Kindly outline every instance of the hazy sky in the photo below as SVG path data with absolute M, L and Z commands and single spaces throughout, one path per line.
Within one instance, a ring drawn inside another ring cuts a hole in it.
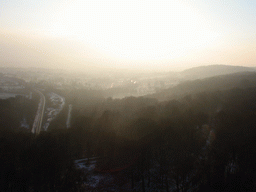
M 173 70 L 200 65 L 217 64 L 224 64 L 250 66 L 256 66 L 256 1 L 251 0 L 121 0 L 20 0 L 8 0 L 0 2 L 0 66 L 30 66 L 64 68 L 82 68 L 87 69 L 95 67 L 100 68 L 108 67 L 129 68 L 139 68 L 163 70 Z

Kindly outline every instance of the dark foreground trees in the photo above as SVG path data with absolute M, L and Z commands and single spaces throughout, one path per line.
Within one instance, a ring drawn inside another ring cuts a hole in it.
M 81 176 L 79 171 L 75 169 L 72 159 L 71 153 L 72 149 L 69 143 L 69 138 L 67 133 L 42 133 L 36 138 L 31 134 L 19 132 L 7 131 L 1 131 L 0 140 L 0 168 L 1 172 L 0 179 L 0 191 L 77 191 L 81 184 Z
M 113 190 L 118 191 L 201 191 L 256 191 L 256 92 L 256 88 L 236 89 L 225 91 L 199 93 L 177 100 L 160 103 L 141 98 L 128 98 L 121 100 L 111 100 L 111 106 L 108 101 L 90 108 L 91 113 L 85 109 L 79 111 L 74 108 L 74 114 L 70 129 L 53 129 L 48 132 L 43 132 L 37 137 L 29 133 L 18 130 L 8 130 L 4 127 L 0 133 L 0 191 L 84 191 L 88 189 L 82 185 L 87 177 L 74 167 L 74 160 L 83 157 L 98 157 L 94 174 L 112 176 L 111 182 L 102 182 L 90 190 L 101 191 Z

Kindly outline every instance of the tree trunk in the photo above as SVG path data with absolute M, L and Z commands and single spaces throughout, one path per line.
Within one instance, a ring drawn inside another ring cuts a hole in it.
M 179 176 L 177 176 L 176 179 L 176 184 L 177 192 L 179 192 Z
M 142 173 L 142 188 L 143 192 L 145 192 L 145 182 L 144 173 Z
M 148 182 L 147 186 L 150 187 L 150 171 L 148 171 L 149 176 L 148 177 Z
M 169 192 L 169 190 L 168 179 L 167 174 L 165 178 L 167 179 L 165 179 L 166 181 L 166 191 Z
M 163 174 L 161 174 L 161 187 L 163 190 Z
M 132 169 L 131 175 L 132 185 L 132 189 L 134 189 L 134 178 L 133 171 Z

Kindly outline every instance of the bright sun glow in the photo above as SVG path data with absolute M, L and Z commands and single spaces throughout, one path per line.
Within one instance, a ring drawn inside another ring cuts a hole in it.
M 191 5 L 186 4 L 179 0 L 153 0 L 149 1 L 143 0 L 126 1 L 114 0 L 99 0 L 89 1 L 79 0 L 77 1 L 71 1 L 59 8 L 59 11 L 55 13 L 55 18 L 48 29 L 53 35 L 71 37 L 81 40 L 88 44 L 93 46 L 102 51 L 103 53 L 113 57 L 139 60 L 148 59 L 171 59 L 181 57 L 187 54 L 189 50 L 200 48 L 210 43 L 216 39 L 217 33 L 212 31 L 203 18 Z

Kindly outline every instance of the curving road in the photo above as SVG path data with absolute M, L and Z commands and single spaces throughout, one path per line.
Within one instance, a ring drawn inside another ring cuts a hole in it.
M 41 130 L 42 122 L 44 113 L 45 105 L 45 97 L 42 92 L 39 92 L 41 91 L 35 89 L 35 90 L 40 96 L 40 102 L 38 106 L 38 108 L 35 119 L 33 125 L 31 132 L 37 134 L 39 134 Z

